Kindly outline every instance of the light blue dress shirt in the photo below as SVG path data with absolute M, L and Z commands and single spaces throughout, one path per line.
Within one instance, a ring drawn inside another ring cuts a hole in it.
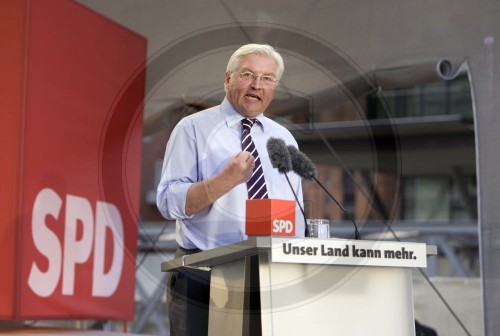
M 157 207 L 166 219 L 176 219 L 176 240 L 181 247 L 188 249 L 198 248 L 202 250 L 206 250 L 245 240 L 245 210 L 248 197 L 246 183 L 239 184 L 212 204 L 194 215 L 189 216 L 185 214 L 186 195 L 189 188 L 193 183 L 205 180 L 219 173 L 225 166 L 229 159 L 241 151 L 242 116 L 232 106 L 226 98 L 220 105 L 191 115 L 181 120 L 174 129 L 167 144 L 161 179 L 157 191 Z M 297 146 L 297 142 L 287 129 L 261 114 L 257 118 L 259 122 L 252 129 L 251 134 L 260 156 L 267 186 L 269 198 L 296 200 L 285 177 L 272 167 L 267 151 L 267 142 L 270 137 L 281 138 L 289 145 Z M 288 176 L 298 198 L 302 202 L 301 178 L 291 171 Z M 304 217 L 296 205 L 296 236 L 304 237 Z

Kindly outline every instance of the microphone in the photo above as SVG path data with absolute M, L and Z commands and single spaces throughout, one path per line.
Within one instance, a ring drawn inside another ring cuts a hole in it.
M 292 162 L 291 157 L 286 144 L 282 139 L 271 137 L 267 142 L 267 149 L 270 160 L 273 167 L 278 169 L 281 174 L 285 174 L 292 170 Z
M 292 161 L 290 153 L 284 140 L 278 138 L 270 137 L 267 143 L 267 149 L 270 160 L 273 167 L 274 168 L 278 169 L 279 173 L 284 174 L 284 175 L 293 194 L 302 214 L 304 218 L 305 233 L 305 237 L 308 237 L 309 234 L 307 226 L 307 221 L 305 213 L 299 200 L 292 186 L 287 174 L 289 172 L 292 170 Z
M 330 193 L 321 183 L 316 177 L 317 173 L 316 167 L 310 158 L 304 153 L 299 150 L 293 146 L 288 145 L 288 150 L 292 164 L 292 168 L 295 173 L 303 178 L 310 180 L 314 179 L 318 184 L 328 195 L 341 209 L 348 218 L 350 219 L 354 226 L 355 230 L 354 234 L 356 240 L 362 239 L 361 238 L 357 225 L 353 217 L 349 213 Z

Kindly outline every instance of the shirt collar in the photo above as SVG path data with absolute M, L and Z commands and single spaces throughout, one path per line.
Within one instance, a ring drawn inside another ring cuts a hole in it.
M 226 121 L 228 127 L 231 127 L 241 122 L 241 121 L 244 117 L 237 111 L 227 99 L 227 97 L 222 101 L 221 106 L 221 111 L 223 114 Z M 265 129 L 266 119 L 263 113 L 262 113 L 255 117 L 255 118 L 260 126 L 264 129 Z

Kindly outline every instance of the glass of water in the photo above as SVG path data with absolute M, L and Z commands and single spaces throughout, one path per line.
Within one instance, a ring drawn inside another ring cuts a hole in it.
M 325 219 L 308 219 L 307 221 L 307 225 L 309 234 L 309 238 L 310 237 L 325 239 L 329 238 L 330 236 L 329 220 Z

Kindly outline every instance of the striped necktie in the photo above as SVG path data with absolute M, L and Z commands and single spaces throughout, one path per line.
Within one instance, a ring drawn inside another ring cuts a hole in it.
M 251 177 L 247 182 L 248 196 L 249 199 L 259 199 L 268 198 L 268 195 L 265 180 L 261 163 L 258 152 L 254 144 L 250 134 L 252 126 L 256 123 L 256 119 L 242 119 L 242 150 L 250 152 L 254 156 L 255 160 L 255 165 L 253 173 Z

